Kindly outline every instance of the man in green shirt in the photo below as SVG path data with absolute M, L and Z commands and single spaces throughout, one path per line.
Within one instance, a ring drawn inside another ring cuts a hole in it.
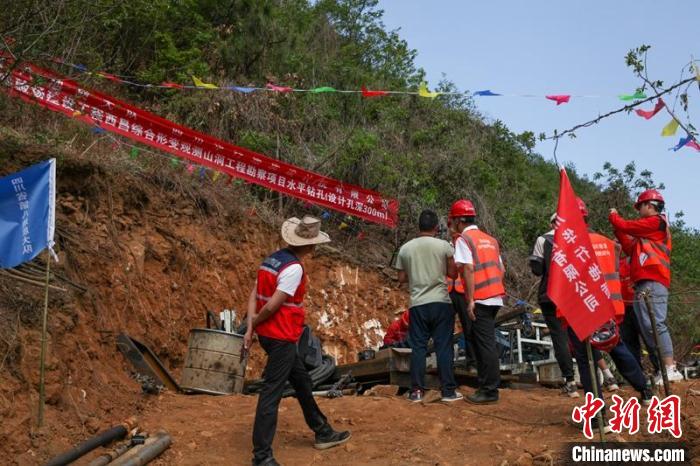
M 396 267 L 399 271 L 399 281 L 403 283 L 408 282 L 410 297 L 409 343 L 412 350 L 410 375 L 412 385 L 409 400 L 413 402 L 421 402 L 425 391 L 425 378 L 427 347 L 428 341 L 432 337 L 437 357 L 438 371 L 441 382 L 442 401 L 447 402 L 457 401 L 463 398 L 461 394 L 455 391 L 456 385 L 453 367 L 454 354 L 452 337 L 454 329 L 454 314 L 445 281 L 445 275 L 455 279 L 457 272 L 453 257 L 454 252 L 449 242 L 436 238 L 438 231 L 438 218 L 435 212 L 425 209 L 419 216 L 419 233 L 417 237 L 404 244 L 399 251 Z

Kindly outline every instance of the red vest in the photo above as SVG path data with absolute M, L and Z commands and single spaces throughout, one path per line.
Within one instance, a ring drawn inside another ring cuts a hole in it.
M 636 238 L 634 257 L 631 264 L 631 274 L 636 282 L 643 280 L 652 280 L 660 283 L 667 288 L 670 288 L 671 274 L 670 257 L 672 246 L 670 230 L 668 226 L 668 223 L 664 217 L 666 225 L 666 232 L 665 239 L 661 241 L 655 241 L 644 238 Z
M 277 312 L 273 313 L 270 317 L 255 328 L 258 335 L 296 343 L 302 334 L 305 316 L 303 301 L 305 290 L 306 275 L 303 273 L 302 279 L 294 295 L 288 298 L 282 305 Z M 257 307 L 258 311 L 270 300 L 277 288 L 277 280 L 280 273 L 286 268 L 294 264 L 301 264 L 298 258 L 287 249 L 282 249 L 272 254 L 264 260 L 257 273 Z
M 624 318 L 625 308 L 622 293 L 622 288 L 619 271 L 620 246 L 610 239 L 597 233 L 589 233 L 591 243 L 599 264 L 612 301 L 615 312 L 615 318 L 619 325 Z
M 474 268 L 474 300 L 482 300 L 505 295 L 504 280 L 504 271 L 500 259 L 500 248 L 496 239 L 478 229 L 465 230 L 462 235 L 473 256 Z
M 619 266 L 621 286 L 622 296 L 626 306 L 631 306 L 634 300 L 635 291 L 634 288 L 630 273 L 630 257 L 625 257 L 620 259 Z

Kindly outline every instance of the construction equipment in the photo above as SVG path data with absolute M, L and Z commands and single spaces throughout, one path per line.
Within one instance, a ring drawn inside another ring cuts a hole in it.
M 134 368 L 145 392 L 152 393 L 155 388 L 158 392 L 160 388 L 164 387 L 177 392 L 181 391 L 180 387 L 173 377 L 153 352 L 146 345 L 122 332 L 117 338 L 117 346 Z

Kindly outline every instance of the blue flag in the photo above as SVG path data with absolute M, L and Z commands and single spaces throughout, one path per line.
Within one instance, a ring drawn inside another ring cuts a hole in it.
M 473 93 L 473 96 L 501 96 L 501 94 L 495 93 L 490 90 L 484 90 L 480 91 L 477 91 Z
M 56 171 L 55 159 L 51 159 L 0 179 L 0 268 L 11 268 L 33 259 L 48 246 L 51 251 L 54 243 L 55 215 Z
M 676 151 L 680 150 L 683 147 L 688 144 L 691 140 L 691 137 L 692 136 L 688 135 L 684 138 L 680 138 L 680 139 L 677 145 L 672 148 L 671 149 L 671 150 Z

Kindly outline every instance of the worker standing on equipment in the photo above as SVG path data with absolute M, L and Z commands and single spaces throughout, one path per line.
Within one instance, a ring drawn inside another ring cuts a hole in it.
M 550 219 L 552 229 L 537 238 L 532 254 L 529 258 L 529 265 L 534 275 L 541 277 L 538 292 L 538 302 L 550 334 L 556 360 L 564 378 L 563 393 L 571 397 L 579 397 L 575 380 L 573 361 L 569 348 L 567 332 L 557 315 L 556 307 L 547 294 L 548 279 L 554 241 L 554 233 L 556 217 L 556 212 Z
M 641 217 L 637 220 L 625 220 L 614 208 L 610 210 L 609 220 L 624 251 L 631 258 L 630 271 L 635 290 L 634 309 L 646 346 L 656 351 L 657 346 L 654 340 L 654 331 L 644 298 L 647 294 L 654 312 L 661 356 L 660 364 L 664 364 L 669 382 L 683 380 L 683 376 L 676 368 L 671 337 L 666 321 L 667 317 L 668 295 L 671 279 L 671 271 L 670 258 L 672 246 L 669 222 L 663 212 L 665 205 L 664 197 L 656 189 L 649 189 L 640 194 L 634 206 Z M 655 382 L 660 384 L 662 380 L 661 374 L 657 374 Z
M 302 334 L 305 316 L 303 301 L 306 289 L 306 279 L 302 259 L 313 252 L 316 245 L 330 242 L 329 236 L 320 230 L 320 220 L 310 216 L 305 216 L 300 220 L 294 217 L 284 222 L 280 234 L 289 247 L 277 251 L 265 259 L 258 270 L 256 282 L 251 292 L 248 303 L 247 328 L 244 338 L 244 347 L 246 351 L 250 349 L 253 339 L 253 332 L 257 333 L 261 345 L 268 357 L 263 374 L 264 384 L 259 396 L 253 430 L 253 465 L 278 466 L 273 456 L 272 445 L 276 429 L 279 406 L 287 380 L 292 384 L 307 424 L 315 433 L 315 448 L 326 449 L 346 442 L 351 436 L 349 431 L 337 432 L 332 429 L 313 397 L 311 379 L 297 350 L 297 342 Z
M 475 223 L 476 212 L 471 200 L 457 200 L 451 207 L 448 217 L 453 231 L 460 234 L 455 243 L 455 262 L 458 268 L 462 268 L 462 279 L 464 283 L 467 314 L 472 323 L 470 342 L 474 342 L 474 351 L 477 362 L 477 374 L 479 387 L 475 393 L 467 396 L 467 401 L 478 404 L 496 403 L 499 397 L 498 390 L 500 383 L 500 366 L 495 337 L 495 316 L 503 305 L 504 287 L 504 270 L 498 241 L 480 230 Z
M 452 338 L 454 329 L 454 311 L 451 307 L 444 276 L 456 277 L 456 269 L 453 257 L 453 249 L 447 241 L 437 238 L 439 222 L 436 212 L 425 210 L 419 216 L 419 234 L 400 248 L 395 266 L 398 270 L 399 282 L 408 283 L 410 294 L 409 344 L 412 350 L 410 366 L 411 388 L 409 400 L 413 402 L 419 402 L 423 400 L 425 389 L 426 358 L 428 341 L 432 337 L 436 354 L 443 402 L 450 402 L 462 399 L 462 395 L 454 390 L 457 386 L 454 376 L 454 351 Z

